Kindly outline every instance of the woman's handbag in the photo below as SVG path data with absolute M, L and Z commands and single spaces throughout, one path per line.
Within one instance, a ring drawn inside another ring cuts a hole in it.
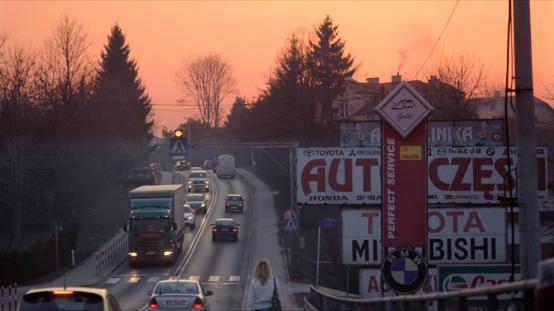
M 274 280 L 274 289 L 271 300 L 271 305 L 272 305 L 270 309 L 272 311 L 281 311 L 281 303 L 277 287 L 275 277 Z

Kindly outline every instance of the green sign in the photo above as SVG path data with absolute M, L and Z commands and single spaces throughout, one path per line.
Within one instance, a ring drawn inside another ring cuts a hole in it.
M 497 285 L 508 282 L 511 274 L 511 265 L 445 265 L 438 267 L 439 283 L 439 289 L 443 292 L 486 287 Z M 479 306 L 487 306 L 487 296 L 476 296 L 474 297 L 468 297 L 468 305 L 476 307 Z M 500 306 L 508 306 L 511 297 L 510 293 L 497 295 L 498 302 Z M 515 280 L 520 279 L 519 270 L 519 266 L 515 266 Z M 447 304 L 451 305 L 456 304 L 455 300 L 448 300 Z M 521 294 L 515 296 L 520 299 Z

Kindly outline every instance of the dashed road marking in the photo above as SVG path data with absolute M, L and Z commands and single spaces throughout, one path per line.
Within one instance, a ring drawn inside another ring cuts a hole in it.
M 159 277 L 153 276 L 155 277 L 149 277 L 147 280 L 148 283 L 156 282 L 161 278 Z
M 219 282 L 220 278 L 221 277 L 217 275 L 215 276 L 210 276 L 208 280 L 208 282 Z
M 109 284 L 113 284 L 117 283 L 120 279 L 121 278 L 111 278 L 104 283 Z
M 240 276 L 230 276 L 229 278 L 229 282 L 240 282 Z
M 135 276 L 130 277 L 127 281 L 127 283 L 136 283 L 142 278 Z

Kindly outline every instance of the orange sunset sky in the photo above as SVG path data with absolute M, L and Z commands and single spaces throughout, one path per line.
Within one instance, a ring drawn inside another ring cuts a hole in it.
M 411 80 L 429 54 L 454 6 L 454 1 L 250 1 L 233 2 L 229 1 L 190 2 L 186 1 L 72 1 L 50 2 L 1 1 L 0 6 L 0 33 L 7 35 L 8 43 L 40 50 L 58 20 L 65 14 L 82 23 L 87 30 L 91 44 L 89 52 L 97 60 L 111 28 L 116 21 L 126 34 L 132 57 L 137 60 L 141 78 L 154 103 L 155 134 L 164 126 L 172 128 L 196 113 L 191 107 L 179 108 L 174 106 L 182 95 L 174 80 L 175 71 L 180 64 L 191 57 L 207 53 L 219 53 L 232 65 L 238 82 L 239 95 L 254 98 L 264 86 L 269 73 L 291 33 L 299 30 L 309 34 L 327 13 L 332 17 L 346 43 L 346 47 L 361 66 L 355 78 L 361 80 L 370 77 L 379 77 L 386 83 L 398 69 L 403 77 Z M 462 52 L 473 54 L 486 67 L 489 79 L 500 82 L 504 81 L 508 1 L 462 1 L 458 5 L 450 22 L 429 63 L 433 63 L 443 54 Z M 548 88 L 554 89 L 554 1 L 531 1 L 532 36 L 535 95 L 546 100 Z M 229 110 L 231 99 L 224 109 Z M 405 55 L 404 63 L 400 52 Z

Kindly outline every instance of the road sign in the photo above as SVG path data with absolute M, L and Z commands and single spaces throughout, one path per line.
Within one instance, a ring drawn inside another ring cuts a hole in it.
M 397 248 L 388 254 L 382 264 L 382 275 L 384 280 L 391 289 L 398 293 L 413 293 L 419 290 L 426 280 L 428 275 L 428 267 L 424 257 L 417 251 L 411 248 Z
M 291 210 L 286 210 L 284 214 L 284 227 L 285 231 L 293 231 L 297 230 L 297 226 L 298 227 L 296 214 Z
M 177 158 L 177 157 L 184 158 L 188 157 L 189 153 L 188 137 L 182 136 L 180 137 L 170 137 L 169 142 L 169 152 L 172 157 Z
M 319 222 L 320 227 L 325 228 L 335 228 L 338 221 L 336 218 L 326 217 L 322 219 L 320 219 L 320 224 Z

